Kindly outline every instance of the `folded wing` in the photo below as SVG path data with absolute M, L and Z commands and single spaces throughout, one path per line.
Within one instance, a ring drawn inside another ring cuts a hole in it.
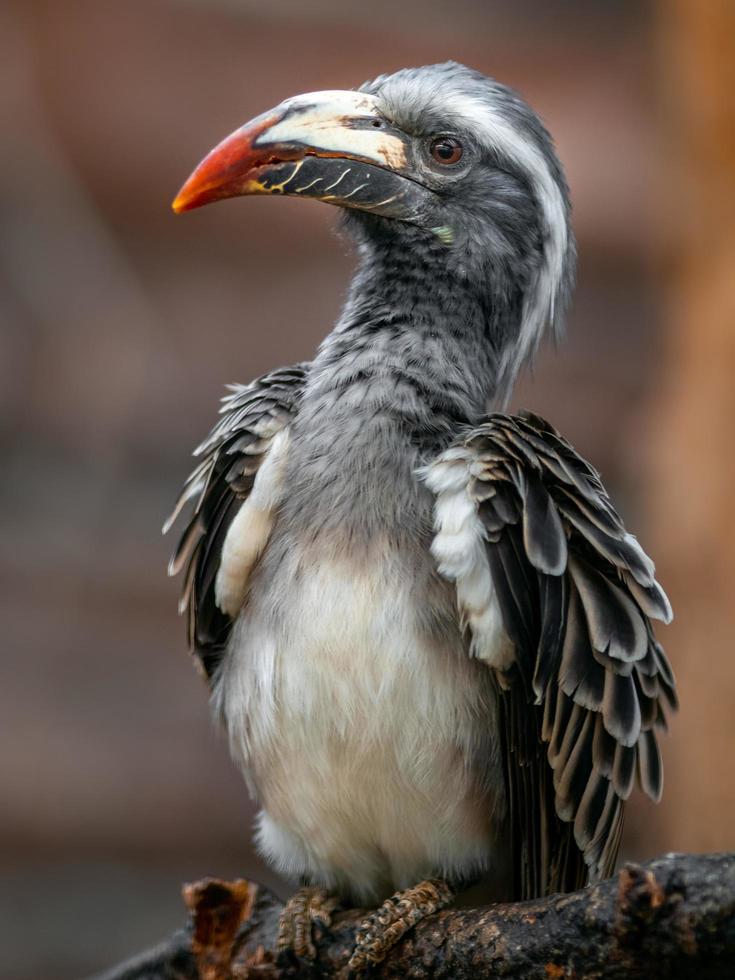
M 188 504 L 192 511 L 169 566 L 170 575 L 186 569 L 179 609 L 188 613 L 189 645 L 210 680 L 219 663 L 247 586 L 247 577 L 266 542 L 278 496 L 278 484 L 286 450 L 287 426 L 296 413 L 308 366 L 304 364 L 275 370 L 244 386 L 235 386 L 223 400 L 220 421 L 194 453 L 202 459 L 185 483 L 174 510 L 163 529 L 167 531 Z
M 470 652 L 495 669 L 499 684 L 517 898 L 527 898 L 573 888 L 611 873 L 616 858 L 622 829 L 622 806 L 636 781 L 651 799 L 660 799 L 663 775 L 656 733 L 666 727 L 665 707 L 676 708 L 676 692 L 669 662 L 653 634 L 651 619 L 671 621 L 670 604 L 654 577 L 654 566 L 633 536 L 627 533 L 596 473 L 553 428 L 536 416 L 495 414 L 450 447 L 423 471 L 425 480 L 436 496 L 436 533 L 432 548 L 442 574 L 456 584 L 459 609 L 470 636 Z

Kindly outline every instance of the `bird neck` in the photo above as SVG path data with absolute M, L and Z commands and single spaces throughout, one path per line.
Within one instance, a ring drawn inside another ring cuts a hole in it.
M 360 263 L 349 290 L 347 301 L 334 330 L 324 341 L 315 360 L 313 373 L 321 390 L 379 408 L 382 403 L 387 410 L 427 434 L 438 428 L 456 430 L 460 424 L 473 424 L 488 410 L 499 407 L 509 393 L 498 389 L 498 370 L 503 332 L 511 333 L 508 323 L 519 318 L 521 294 L 491 269 L 468 270 L 459 256 L 432 233 L 404 226 L 401 235 L 374 237 L 360 242 Z
M 431 525 L 431 501 L 415 478 L 416 468 L 433 458 L 497 404 L 498 350 L 492 339 L 496 320 L 508 315 L 507 307 L 489 305 L 482 291 L 447 266 L 447 247 L 425 235 L 410 243 L 390 241 L 368 242 L 361 245 L 361 261 L 343 311 L 332 333 L 324 340 L 312 364 L 293 427 L 289 460 L 292 497 L 284 506 L 293 509 L 293 519 L 314 533 L 329 528 L 354 542 L 376 540 L 389 531 L 393 539 Z

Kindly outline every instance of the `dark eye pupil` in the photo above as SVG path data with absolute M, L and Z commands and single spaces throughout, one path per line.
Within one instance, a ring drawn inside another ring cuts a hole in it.
M 438 162 L 445 164 L 452 164 L 458 162 L 462 155 L 463 149 L 459 140 L 449 137 L 443 137 L 434 140 L 431 145 L 431 153 L 433 158 Z

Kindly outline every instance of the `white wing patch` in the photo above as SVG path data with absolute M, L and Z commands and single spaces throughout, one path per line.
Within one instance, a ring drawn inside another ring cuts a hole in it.
M 255 479 L 251 493 L 243 502 L 227 532 L 223 546 L 221 560 L 215 583 L 215 599 L 218 606 L 226 615 L 235 618 L 239 612 L 245 599 L 250 573 L 266 545 L 272 529 L 277 506 L 281 498 L 284 471 L 289 439 L 289 429 L 285 428 L 276 434 Z
M 431 548 L 441 575 L 456 584 L 458 606 L 463 627 L 468 626 L 471 633 L 470 654 L 497 669 L 506 669 L 514 660 L 514 648 L 504 628 L 487 558 L 484 529 L 477 512 L 477 507 L 468 490 L 474 456 L 466 447 L 452 447 L 418 473 L 435 496 L 435 535 Z

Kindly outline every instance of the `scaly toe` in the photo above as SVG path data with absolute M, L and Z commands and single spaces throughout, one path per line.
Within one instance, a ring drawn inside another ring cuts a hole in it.
M 338 900 L 319 888 L 306 887 L 298 890 L 289 900 L 280 915 L 277 947 L 279 951 L 291 950 L 298 958 L 313 960 L 317 957 L 313 940 L 313 925 L 317 922 L 326 927 L 331 925 L 332 915 L 338 904 Z
M 447 884 L 440 880 L 427 880 L 412 888 L 395 894 L 378 909 L 366 918 L 356 932 L 354 950 L 348 964 L 348 972 L 355 974 L 382 961 L 407 931 L 422 919 L 443 908 L 453 900 L 453 893 Z

